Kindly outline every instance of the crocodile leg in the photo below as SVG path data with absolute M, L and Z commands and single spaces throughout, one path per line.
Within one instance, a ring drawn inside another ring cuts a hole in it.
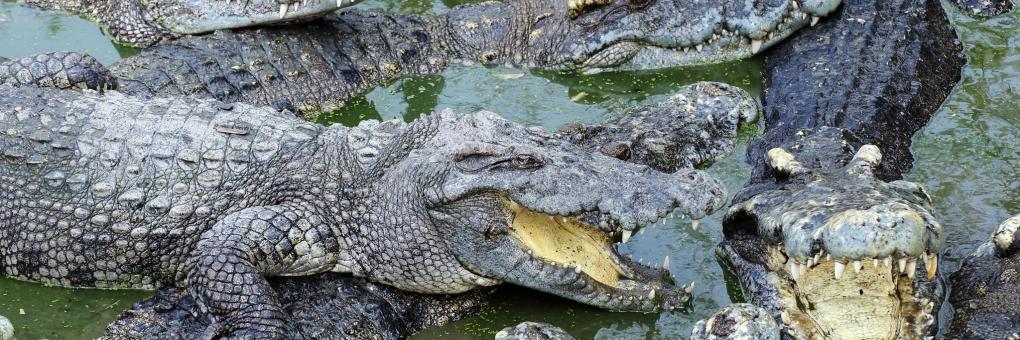
M 42 87 L 51 87 L 63 89 L 82 89 L 103 90 L 116 88 L 117 82 L 108 69 L 92 56 L 87 54 L 75 52 L 52 52 L 25 57 L 15 60 L 0 60 L 0 84 L 7 84 L 15 86 L 28 85 Z
M 277 206 L 249 208 L 230 215 L 202 235 L 193 255 L 187 280 L 192 296 L 197 298 L 202 309 L 214 317 L 214 322 L 206 332 L 207 337 L 222 335 L 228 338 L 261 339 L 278 339 L 284 336 L 284 313 L 276 294 L 266 280 L 266 276 L 291 275 L 306 275 L 328 271 L 336 262 L 328 250 L 336 250 L 332 230 L 318 230 L 323 224 L 316 216 L 297 206 Z

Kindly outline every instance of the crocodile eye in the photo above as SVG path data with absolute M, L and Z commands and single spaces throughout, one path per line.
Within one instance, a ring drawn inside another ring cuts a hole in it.
M 522 169 L 532 169 L 540 167 L 544 165 L 543 161 L 532 155 L 528 154 L 520 154 L 513 157 L 512 163 L 515 168 Z

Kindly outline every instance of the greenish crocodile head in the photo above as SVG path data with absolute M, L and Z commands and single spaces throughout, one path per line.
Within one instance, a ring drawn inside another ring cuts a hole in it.
M 606 70 L 639 70 L 688 65 L 726 62 L 751 56 L 784 39 L 800 28 L 812 24 L 838 7 L 842 0 L 808 0 L 747 1 L 741 0 L 618 0 L 574 11 L 575 17 L 542 34 L 565 34 L 557 40 L 562 42 L 560 51 L 552 55 L 552 64 L 561 69 L 574 70 L 590 73 Z M 565 13 L 559 13 L 557 18 L 570 17 Z
M 507 282 L 546 292 L 584 303 L 614 310 L 633 311 L 653 311 L 680 308 L 690 299 L 690 290 L 675 286 L 668 270 L 642 265 L 619 254 L 616 247 L 638 229 L 656 224 L 672 213 L 699 218 L 723 206 L 726 191 L 719 181 L 700 171 L 684 170 L 669 174 L 582 149 L 553 137 L 538 128 L 527 129 L 486 111 L 472 116 L 445 119 L 431 142 L 395 167 L 431 164 L 398 171 L 405 177 L 438 184 L 437 189 L 424 190 L 424 209 L 448 252 L 458 261 L 457 265 L 476 276 L 480 285 Z
M 767 158 L 776 177 L 776 183 L 763 183 L 769 188 L 745 200 L 739 195 L 724 221 L 724 241 L 716 252 L 733 266 L 749 300 L 769 311 L 791 338 L 876 339 L 919 338 L 931 335 L 936 328 L 934 310 L 941 300 L 941 287 L 937 282 L 938 257 L 945 240 L 942 227 L 932 214 L 929 196 L 920 185 L 905 181 L 885 182 L 874 177 L 873 172 L 883 157 L 877 147 L 865 144 L 850 160 L 819 156 L 834 154 L 823 152 L 812 154 L 810 150 L 820 150 L 809 135 L 788 150 L 801 153 L 795 158 L 787 149 L 775 148 L 768 152 Z M 849 144 L 837 144 L 832 148 L 850 150 Z M 817 163 L 832 163 L 828 166 L 817 166 Z

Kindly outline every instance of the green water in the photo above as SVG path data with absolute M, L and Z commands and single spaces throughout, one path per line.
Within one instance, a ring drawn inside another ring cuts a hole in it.
M 935 200 L 937 213 L 946 226 L 949 246 L 941 268 L 944 273 L 955 269 L 961 259 L 987 238 L 998 222 L 1020 211 L 1020 111 L 1020 14 L 986 20 L 974 19 L 949 8 L 972 62 L 965 71 L 965 79 L 927 127 L 915 137 L 914 151 L 918 159 L 909 179 L 926 184 Z M 659 101 L 679 86 L 701 80 L 713 80 L 738 85 L 760 96 L 762 69 L 760 59 L 729 64 L 654 72 L 579 76 L 496 67 L 454 66 L 439 76 L 403 80 L 369 93 L 345 110 L 320 116 L 317 121 L 354 124 L 363 119 L 397 118 L 412 119 L 422 113 L 449 107 L 466 113 L 488 108 L 516 121 L 553 129 L 568 121 L 597 122 L 634 106 Z M 657 262 L 667 255 L 671 257 L 671 271 L 683 280 L 696 282 L 694 309 L 689 313 L 657 314 L 611 313 L 521 288 L 505 287 L 493 297 L 491 306 L 476 316 L 417 334 L 415 338 L 491 339 L 497 330 L 526 320 L 551 322 L 582 338 L 687 338 L 694 321 L 711 315 L 719 307 L 741 299 L 735 281 L 725 273 L 711 250 L 721 238 L 719 214 L 702 221 L 700 230 L 693 231 L 687 221 L 674 221 L 669 228 L 648 229 L 634 236 L 622 251 L 634 258 Z M 128 305 L 148 296 L 148 292 L 63 289 L 0 279 L 0 314 L 12 319 L 20 339 L 72 339 L 94 337 Z M 75 17 L 30 9 L 7 2 L 0 2 L 0 56 L 15 57 L 55 50 L 85 51 L 108 63 L 136 52 L 113 44 L 96 26 Z M 740 188 L 751 170 L 743 163 L 744 145 L 760 131 L 760 126 L 745 126 L 738 151 L 708 169 L 726 181 L 731 193 Z M 370 0 L 363 6 L 407 13 L 440 13 L 452 6 L 475 1 L 425 1 Z

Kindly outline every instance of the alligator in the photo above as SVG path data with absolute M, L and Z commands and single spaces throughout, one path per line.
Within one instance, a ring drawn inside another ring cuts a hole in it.
M 688 166 L 701 167 L 732 151 L 739 123 L 757 116 L 759 112 L 755 100 L 740 88 L 718 83 L 698 83 L 683 87 L 674 95 L 660 103 L 634 109 L 599 125 L 568 124 L 553 134 L 554 138 L 576 145 L 589 153 L 599 152 L 634 163 L 647 164 L 658 170 L 672 173 Z M 293 320 L 304 320 L 287 329 L 287 338 L 343 338 L 355 334 L 365 337 L 392 339 L 404 337 L 424 328 L 460 318 L 475 312 L 484 302 L 488 291 L 453 296 L 413 294 L 383 285 L 370 286 L 361 279 L 331 275 L 326 275 L 311 283 L 293 284 L 294 278 L 270 278 Z M 110 339 L 157 337 L 168 332 L 182 338 L 196 337 L 208 322 L 188 295 L 168 287 L 155 297 L 135 306 L 118 321 L 110 325 L 107 333 Z M 626 147 L 627 153 L 614 152 L 622 146 Z M 619 236 L 621 241 L 631 233 L 622 232 Z M 671 164 L 663 161 L 671 157 L 675 159 Z M 659 124 L 665 121 L 678 122 L 673 124 Z M 334 293 L 338 286 L 343 294 Z M 699 150 L 691 150 L 690 145 L 697 146 Z M 716 150 L 707 155 L 704 150 Z
M 284 24 L 312 20 L 337 10 L 355 5 L 363 0 L 246 0 L 242 1 L 174 0 L 93 0 L 86 1 L 69 0 L 20 0 L 24 3 L 43 9 L 67 11 L 96 22 L 108 32 L 117 42 L 128 45 L 142 47 L 148 46 L 184 35 L 208 33 L 217 30 L 263 25 Z
M 530 322 L 523 322 L 515 326 L 507 327 L 495 334 L 495 340 L 575 340 L 575 338 L 561 328 L 546 323 Z
M 1020 306 L 1020 251 L 1020 243 L 1014 241 L 1020 238 L 1020 215 L 1008 219 L 999 226 L 989 241 L 982 245 L 972 254 L 965 258 L 959 270 L 950 276 L 952 290 L 949 301 L 955 308 L 954 318 L 950 323 L 946 337 L 954 339 L 1015 339 L 1020 338 L 1020 317 L 1016 312 Z
M 618 255 L 613 242 L 674 212 L 697 219 L 721 207 L 726 193 L 720 182 L 701 171 L 686 169 L 670 174 L 582 149 L 534 129 L 527 129 L 485 111 L 465 116 L 446 110 L 409 123 L 367 121 L 355 128 L 318 126 L 270 108 L 183 97 L 141 99 L 111 91 L 106 94 L 5 85 L 0 105 L 1 176 L 0 255 L 4 275 L 61 286 L 124 288 L 185 287 L 214 322 L 202 332 L 204 337 L 284 337 L 284 312 L 266 276 L 300 276 L 326 272 L 345 272 L 407 291 L 421 293 L 460 293 L 506 281 L 607 309 L 627 311 L 654 311 L 681 308 L 690 300 L 690 289 L 675 286 L 667 270 L 642 265 Z
M 349 10 L 327 16 L 321 20 L 298 25 L 218 31 L 209 35 L 183 37 L 145 50 L 109 66 L 123 93 L 144 97 L 189 95 L 215 98 L 227 102 L 245 102 L 310 115 L 339 108 L 353 98 L 387 82 L 404 77 L 437 74 L 453 63 L 476 62 L 588 73 L 612 70 L 642 70 L 683 65 L 721 62 L 748 57 L 774 45 L 811 21 L 809 12 L 839 4 L 839 0 L 815 1 L 794 6 L 795 0 L 773 1 L 760 12 L 744 8 L 745 1 L 653 1 L 642 7 L 607 6 L 591 9 L 573 20 L 566 12 L 566 1 L 510 0 L 455 7 L 442 16 L 397 15 Z M 698 13 L 696 18 L 676 13 Z
M 765 134 L 748 148 L 747 160 L 754 168 L 746 187 L 734 197 L 732 205 L 723 222 L 723 240 L 716 253 L 734 271 L 748 301 L 766 310 L 785 338 L 914 338 L 932 335 L 937 328 L 934 316 L 945 292 L 938 275 L 938 263 L 945 236 L 939 222 L 932 216 L 930 199 L 920 185 L 898 179 L 913 165 L 909 148 L 912 135 L 926 124 L 959 79 L 965 61 L 961 47 L 938 0 L 847 0 L 833 16 L 766 53 Z M 730 313 L 734 318 L 754 314 Z

